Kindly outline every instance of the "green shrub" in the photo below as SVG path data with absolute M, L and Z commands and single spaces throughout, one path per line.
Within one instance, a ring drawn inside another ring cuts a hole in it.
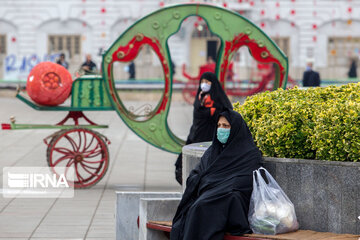
M 352 161 L 357 162 L 360 158 L 360 83 L 355 84 L 350 84 L 338 87 L 332 86 L 324 88 L 312 88 L 305 90 L 301 90 L 297 88 L 286 90 L 281 89 L 271 92 L 265 92 L 247 98 L 244 104 L 234 103 L 234 110 L 242 114 L 249 127 L 258 146 L 265 156 L 293 158 L 318 159 L 336 161 Z

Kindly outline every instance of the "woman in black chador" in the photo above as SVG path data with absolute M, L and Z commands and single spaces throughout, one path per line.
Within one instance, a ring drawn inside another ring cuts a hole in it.
M 252 191 L 252 172 L 260 167 L 262 156 L 260 150 L 256 147 L 251 134 L 246 124 L 241 115 L 231 110 L 227 110 L 219 115 L 218 126 L 213 138 L 212 144 L 203 155 L 199 164 L 190 174 L 185 185 L 187 186 L 174 218 L 171 233 L 171 240 L 222 240 L 226 231 L 232 235 L 240 235 L 251 232 L 248 221 L 248 212 L 250 199 Z
M 189 135 L 185 144 L 189 144 L 199 142 L 211 141 L 213 132 L 216 127 L 216 122 L 219 113 L 227 109 L 232 109 L 232 105 L 225 93 L 218 80 L 215 74 L 210 72 L 204 72 L 201 77 L 199 85 L 193 106 L 194 106 L 193 115 L 193 123 L 191 127 Z M 177 159 L 175 164 L 176 168 L 175 173 L 176 180 L 182 185 L 182 154 L 180 154 Z
M 356 59 L 352 59 L 351 62 L 350 68 L 348 73 L 348 77 L 351 78 L 357 78 L 357 63 Z

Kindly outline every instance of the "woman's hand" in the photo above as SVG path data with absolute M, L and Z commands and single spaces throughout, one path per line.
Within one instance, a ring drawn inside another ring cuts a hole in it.
M 203 92 L 204 91 L 200 91 L 199 96 L 198 94 L 198 98 L 201 102 L 201 96 Z

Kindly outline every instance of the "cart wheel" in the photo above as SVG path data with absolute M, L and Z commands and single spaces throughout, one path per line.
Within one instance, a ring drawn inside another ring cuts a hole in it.
M 53 172 L 56 173 L 56 167 L 74 167 L 74 180 L 73 184 L 75 188 L 83 188 L 92 186 L 99 182 L 106 173 L 109 163 L 109 154 L 106 142 L 104 141 L 103 136 L 96 132 L 88 129 L 80 128 L 76 128 L 68 130 L 62 130 L 56 133 L 48 145 L 47 154 L 48 165 L 52 168 Z

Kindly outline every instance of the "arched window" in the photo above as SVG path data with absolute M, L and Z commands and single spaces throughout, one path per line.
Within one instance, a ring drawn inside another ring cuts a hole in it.
M 59 54 L 64 53 L 65 55 L 65 59 L 69 65 L 69 70 L 72 74 L 79 69 L 84 59 L 84 54 L 91 54 L 95 58 L 97 50 L 92 47 L 92 36 L 91 27 L 86 24 L 86 23 L 76 19 L 70 19 L 62 22 L 60 19 L 53 19 L 44 23 L 38 27 L 38 40 L 40 48 L 36 49 L 40 56 L 49 55 L 51 62 L 55 60 Z M 90 48 L 92 52 L 88 52 Z M 46 42 L 46 45 L 42 44 Z
M 290 67 L 297 66 L 302 66 L 302 64 L 296 56 L 298 56 L 299 52 L 297 48 L 298 44 L 298 38 L 299 30 L 297 26 L 292 24 L 288 21 L 282 20 L 263 20 L 262 23 L 263 27 L 262 28 L 264 32 L 270 36 L 270 37 L 276 44 L 285 54 L 289 60 Z M 259 22 L 258 25 L 262 25 Z
M 272 39 L 276 44 L 288 57 L 291 56 L 290 45 L 290 37 L 286 36 L 286 37 L 273 36 L 275 37 L 271 37 Z
M 264 32 L 269 36 L 284 53 L 288 57 L 289 65 L 289 76 L 296 79 L 301 79 L 303 72 L 303 68 L 305 64 L 301 58 L 301 52 L 299 39 L 300 35 L 300 29 L 297 25 L 286 20 L 281 19 L 277 20 L 269 19 L 265 19 L 260 22 L 257 22 L 257 25 L 261 27 Z
M 329 37 L 328 40 L 328 66 L 331 67 L 347 67 L 349 64 L 349 59 L 360 56 L 359 54 L 360 48 L 360 37 Z
M 317 35 L 319 39 L 323 39 L 323 44 L 319 45 L 318 48 L 323 53 L 320 60 L 325 64 L 322 72 L 320 69 L 320 74 L 322 78 L 327 79 L 346 78 L 350 67 L 351 59 L 359 58 L 360 54 L 360 33 L 358 30 L 360 27 L 360 21 L 356 20 L 350 20 L 346 21 L 342 20 L 333 20 L 335 21 L 328 22 L 319 27 Z
M 0 79 L 7 79 L 7 73 L 6 58 L 8 55 L 17 54 L 16 39 L 17 34 L 17 30 L 16 26 L 7 21 L 3 20 L 0 19 Z M 13 76 L 8 77 L 13 79 L 14 79 Z
M 68 34 L 66 35 L 49 35 L 48 38 L 48 53 L 51 54 L 51 53 L 66 52 L 71 60 L 74 56 L 78 56 L 81 55 L 81 35 L 79 34 Z
M 4 34 L 0 34 L 0 54 L 2 55 L 6 55 L 7 46 L 6 41 L 6 35 Z

